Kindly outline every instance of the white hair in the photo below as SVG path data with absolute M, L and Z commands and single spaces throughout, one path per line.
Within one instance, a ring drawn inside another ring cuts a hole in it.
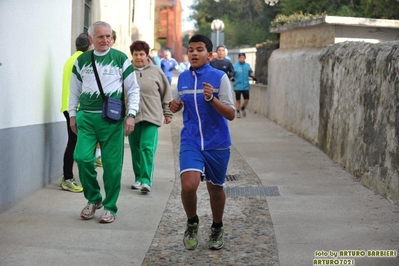
M 98 27 L 105 27 L 109 28 L 111 35 L 112 33 L 112 28 L 110 24 L 106 22 L 102 21 L 97 21 L 90 25 L 90 26 L 88 30 L 88 34 L 93 37 L 94 33 L 94 29 Z

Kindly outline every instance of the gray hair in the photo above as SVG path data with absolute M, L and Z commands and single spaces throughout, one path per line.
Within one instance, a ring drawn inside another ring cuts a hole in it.
M 111 34 L 112 32 L 112 28 L 110 24 L 106 22 L 102 21 L 97 21 L 90 25 L 90 26 L 88 30 L 88 34 L 93 37 L 94 33 L 94 29 L 98 27 L 105 27 L 109 28 Z

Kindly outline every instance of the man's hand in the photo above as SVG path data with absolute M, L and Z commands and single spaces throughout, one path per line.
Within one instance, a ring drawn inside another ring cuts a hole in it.
M 125 120 L 125 136 L 127 136 L 131 134 L 134 130 L 135 124 L 135 119 L 132 117 L 127 117 Z
M 164 120 L 164 124 L 168 124 L 171 123 L 172 119 L 173 118 L 169 116 L 165 116 Z
M 76 121 L 76 117 L 70 117 L 70 127 L 73 133 L 74 132 L 77 136 L 77 128 Z
M 204 82 L 202 83 L 204 87 L 204 98 L 207 99 L 211 99 L 211 98 L 213 95 L 213 86 L 211 84 Z
M 172 113 L 175 113 L 181 110 L 184 104 L 184 102 L 180 100 L 173 99 L 169 104 L 169 108 Z

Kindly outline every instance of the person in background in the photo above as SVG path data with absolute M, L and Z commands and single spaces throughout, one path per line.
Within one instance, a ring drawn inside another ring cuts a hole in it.
M 128 137 L 131 153 L 133 169 L 135 176 L 135 181 L 131 188 L 134 189 L 140 189 L 142 193 L 147 193 L 151 191 L 154 169 L 154 158 L 158 142 L 158 128 L 163 124 L 169 124 L 172 120 L 173 115 L 170 110 L 168 105 L 172 98 L 171 89 L 167 79 L 160 68 L 153 64 L 149 57 L 149 45 L 143 41 L 136 41 L 131 44 L 130 49 L 133 60 L 132 61 L 135 68 L 136 77 L 140 87 L 140 102 L 139 111 L 136 116 L 135 123 L 135 130 Z
M 187 70 L 189 70 L 190 66 L 191 66 L 189 61 L 188 59 L 188 55 L 186 54 L 183 55 L 183 60 L 179 65 L 179 72 L 181 73 Z
M 73 66 L 77 58 L 86 51 L 91 50 L 92 46 L 86 33 L 82 33 L 75 39 L 76 52 L 65 62 L 63 70 L 62 102 L 61 107 L 61 111 L 64 115 L 66 119 L 67 125 L 68 139 L 66 148 L 64 153 L 63 160 L 63 178 L 60 185 L 62 189 L 73 192 L 82 192 L 83 188 L 79 186 L 74 178 L 73 173 L 73 166 L 74 160 L 73 156 L 76 144 L 77 139 L 77 135 L 71 130 L 70 125 L 70 119 L 68 110 L 69 106 L 70 86 L 70 81 L 72 73 Z
M 231 59 L 228 55 L 228 50 L 225 46 L 225 59 L 231 61 Z
M 221 70 L 227 74 L 230 80 L 233 78 L 234 73 L 234 69 L 232 64 L 229 60 L 225 59 L 226 54 L 225 53 L 225 46 L 223 45 L 219 45 L 216 50 L 218 56 L 210 61 L 210 65 L 215 68 Z
M 235 93 L 236 102 L 237 118 L 241 118 L 240 109 L 244 118 L 247 115 L 245 109 L 248 104 L 249 100 L 249 92 L 250 86 L 248 77 L 252 77 L 255 81 L 256 80 L 252 70 L 249 64 L 245 62 L 246 58 L 246 53 L 239 53 L 238 56 L 239 62 L 234 63 L 234 79 L 233 86 Z M 241 107 L 241 95 L 243 95 L 244 101 Z
M 235 116 L 235 111 L 231 85 L 227 75 L 223 72 L 210 66 L 208 61 L 212 53 L 212 41 L 204 35 L 195 35 L 189 40 L 188 49 L 188 55 L 192 71 L 186 71 L 180 74 L 178 81 L 176 98 L 170 103 L 170 110 L 174 113 L 183 108 L 183 128 L 181 132 L 179 162 L 180 160 L 181 192 L 181 197 L 184 209 L 187 216 L 186 229 L 183 240 L 186 249 L 195 249 L 198 244 L 198 231 L 199 219 L 197 213 L 197 190 L 201 180 L 207 180 L 206 184 L 209 195 L 213 219 L 208 245 L 209 249 L 221 249 L 224 244 L 223 240 L 224 226 L 222 221 L 226 197 L 223 188 L 230 155 L 231 140 L 227 120 L 233 120 Z
M 115 43 L 117 38 L 115 30 L 112 30 L 112 35 L 110 43 L 110 47 L 112 47 Z
M 168 80 L 169 84 L 173 83 L 172 82 L 172 78 L 174 74 L 173 70 L 178 70 L 178 65 L 177 61 L 173 58 L 172 57 L 171 52 L 168 50 L 167 49 L 164 53 L 164 55 L 165 57 L 161 59 L 161 68 Z
M 115 219 L 118 210 L 117 203 L 121 187 L 121 181 L 124 145 L 124 135 L 128 136 L 135 128 L 135 116 L 138 111 L 140 96 L 140 89 L 137 82 L 133 67 L 127 55 L 110 47 L 112 32 L 111 24 L 101 21 L 96 21 L 88 29 L 90 43 L 94 44 L 94 51 L 82 54 L 74 64 L 70 87 L 69 111 L 71 129 L 78 136 L 74 156 L 78 166 L 80 180 L 82 184 L 84 196 L 87 200 L 87 204 L 80 213 L 81 219 L 90 219 L 94 216 L 97 209 L 104 207 L 104 211 L 100 218 L 100 223 L 112 223 Z M 124 91 L 126 93 L 127 107 L 127 116 L 114 123 L 110 123 L 102 118 L 103 99 L 100 93 L 94 72 L 92 59 L 97 70 L 100 82 L 102 85 L 105 96 L 122 100 Z M 100 186 L 97 179 L 97 172 L 95 166 L 95 147 L 97 143 L 101 145 L 103 166 L 103 178 L 105 197 L 102 197 Z
M 153 62 L 156 66 L 161 67 L 161 60 L 158 54 L 158 51 L 157 50 L 153 48 L 152 50 L 151 48 L 151 52 L 150 59 L 152 59 Z
M 212 60 L 217 58 L 217 52 L 213 51 L 215 52 L 212 52 L 212 54 L 209 59 L 209 62 L 213 61 Z

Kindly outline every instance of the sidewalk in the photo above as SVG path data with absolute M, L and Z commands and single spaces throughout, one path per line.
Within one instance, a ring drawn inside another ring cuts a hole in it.
M 159 144 L 156 155 L 154 182 L 152 192 L 146 195 L 130 189 L 133 179 L 129 147 L 126 142 L 121 195 L 118 202 L 119 210 L 117 218 L 113 224 L 98 224 L 100 211 L 89 221 L 82 220 L 79 215 L 86 202 L 82 194 L 76 194 L 60 190 L 59 180 L 24 199 L 0 215 L 0 266 L 19 265 L 97 265 L 271 265 L 293 266 L 312 265 L 316 251 L 365 250 L 399 250 L 399 208 L 352 179 L 350 175 L 314 146 L 263 117 L 247 112 L 247 117 L 230 122 L 233 143 L 231 160 L 228 171 L 229 179 L 226 186 L 227 200 L 225 212 L 225 247 L 219 251 L 208 250 L 206 245 L 211 219 L 209 200 L 205 188 L 205 184 L 201 183 L 198 195 L 198 213 L 200 220 L 200 245 L 194 252 L 185 250 L 182 243 L 185 221 L 184 213 L 180 200 L 180 181 L 175 170 L 178 169 L 178 140 L 182 117 L 176 116 L 172 124 L 161 126 L 159 133 Z M 384 266 L 399 265 L 399 258 L 365 258 L 349 256 L 358 265 L 380 265 Z M 99 178 L 103 172 L 99 167 Z M 333 259 L 320 257 L 316 259 Z
M 53 266 L 92 265 L 100 266 L 107 265 L 117 266 L 122 265 L 141 265 L 152 240 L 174 183 L 174 165 L 170 129 L 170 125 L 165 125 L 160 129 L 159 142 L 155 163 L 156 167 L 154 185 L 150 194 L 146 195 L 130 188 L 133 182 L 133 175 L 129 145 L 126 137 L 122 183 L 122 187 L 118 203 L 119 210 L 115 221 L 111 224 L 100 224 L 99 219 L 103 210 L 97 211 L 94 218 L 90 220 L 81 220 L 80 212 L 87 202 L 82 193 L 73 193 L 61 190 L 59 186 L 61 179 L 29 196 L 8 210 L 0 214 L 0 266 L 21 265 Z M 99 180 L 102 180 L 102 168 L 97 168 Z M 76 169 L 74 175 L 78 177 Z
M 280 265 L 312 265 L 312 259 L 332 259 L 314 256 L 315 251 L 366 250 L 399 250 L 399 208 L 352 179 L 350 175 L 337 164 L 331 161 L 327 155 L 309 143 L 265 118 L 254 114 L 250 114 L 247 118 L 236 120 L 231 124 L 231 128 L 234 145 L 261 181 L 264 186 L 278 186 L 281 196 L 275 197 L 267 197 L 267 202 L 276 234 Z M 399 265 L 399 258 L 362 258 L 350 256 L 347 259 L 353 259 L 357 265 L 369 265 L 388 266 Z

